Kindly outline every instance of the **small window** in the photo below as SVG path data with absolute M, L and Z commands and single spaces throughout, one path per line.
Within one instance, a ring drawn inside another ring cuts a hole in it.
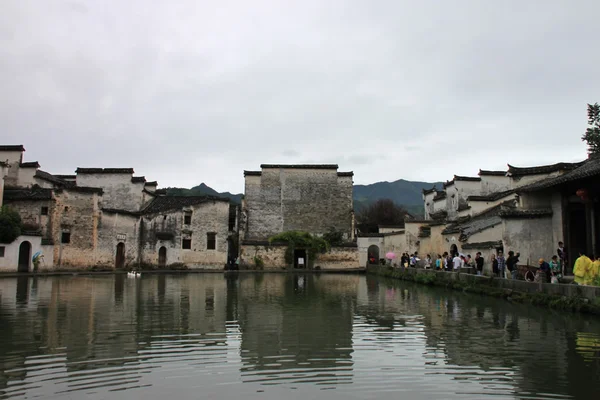
M 184 216 L 184 224 L 188 225 L 191 224 L 191 220 L 192 214 L 190 213 L 186 213 Z
M 41 215 L 48 215 L 48 211 L 49 211 L 48 207 L 41 207 Z
M 65 244 L 70 243 L 70 232 L 62 232 L 61 241 L 61 243 Z
M 164 215 L 163 218 L 163 220 L 166 220 L 167 219 L 167 215 Z
M 208 250 L 212 250 L 216 249 L 216 233 L 212 232 L 208 232 L 210 233 L 207 233 L 207 248 Z
M 5 255 L 5 246 L 0 246 L 0 257 L 4 257 Z
M 182 249 L 191 249 L 191 239 L 182 239 Z
M 65 212 L 68 212 L 69 211 L 69 207 L 67 206 L 65 206 L 64 209 Z

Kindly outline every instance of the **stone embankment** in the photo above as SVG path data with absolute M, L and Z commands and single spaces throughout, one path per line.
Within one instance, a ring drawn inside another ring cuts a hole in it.
M 505 279 L 469 274 L 410 268 L 395 268 L 388 266 L 368 266 L 367 273 L 413 282 L 444 287 L 470 293 L 481 294 L 501 298 L 508 301 L 545 306 L 557 309 L 590 313 L 600 315 L 600 287 L 592 286 L 581 286 L 574 284 L 563 284 L 531 283 L 526 281 Z

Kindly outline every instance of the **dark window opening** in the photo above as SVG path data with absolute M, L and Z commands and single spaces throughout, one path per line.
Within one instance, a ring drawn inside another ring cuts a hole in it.
M 210 232 L 208 233 L 207 234 L 207 249 L 210 250 L 215 250 L 216 248 L 216 233 Z
M 0 246 L 0 257 L 4 257 L 5 255 L 5 248 L 4 246 Z
M 69 207 L 67 206 L 65 206 L 64 209 L 65 212 L 69 211 Z
M 183 239 L 182 242 L 182 249 L 191 249 L 191 239 Z
M 41 215 L 48 215 L 49 210 L 48 207 L 41 207 Z
M 191 220 L 192 216 L 191 213 L 186 213 L 184 216 L 184 224 L 188 225 L 191 224 Z
M 70 243 L 70 232 L 62 232 L 61 241 L 61 243 L 65 244 L 66 243 Z
M 163 220 L 166 220 L 167 219 L 167 215 L 164 215 L 163 218 Z

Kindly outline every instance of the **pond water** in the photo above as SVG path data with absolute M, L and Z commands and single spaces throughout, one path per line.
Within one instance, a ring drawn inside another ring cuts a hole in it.
M 195 274 L 145 275 L 138 279 L 114 275 L 0 278 L 0 399 L 42 398 L 47 399 L 192 399 L 209 398 L 280 399 L 311 398 L 334 399 L 407 399 L 560 398 L 597 399 L 600 395 L 600 327 L 599 318 L 570 314 L 483 297 L 361 275 L 245 273 L 237 274 Z

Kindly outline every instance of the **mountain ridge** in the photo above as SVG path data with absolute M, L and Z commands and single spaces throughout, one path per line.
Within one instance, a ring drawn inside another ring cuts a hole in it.
M 353 195 L 354 205 L 357 210 L 370 204 L 380 199 L 391 199 L 397 204 L 407 209 L 407 211 L 414 215 L 419 215 L 423 214 L 423 209 L 422 190 L 434 187 L 438 188 L 442 188 L 442 182 L 437 182 L 409 181 L 402 178 L 392 182 L 384 181 L 368 184 L 353 185 Z M 218 192 L 202 182 L 201 184 L 189 189 L 171 187 L 167 188 L 167 195 L 177 195 L 188 196 L 207 195 L 226 198 L 235 203 L 240 204 L 244 194 L 233 194 L 229 192 Z

